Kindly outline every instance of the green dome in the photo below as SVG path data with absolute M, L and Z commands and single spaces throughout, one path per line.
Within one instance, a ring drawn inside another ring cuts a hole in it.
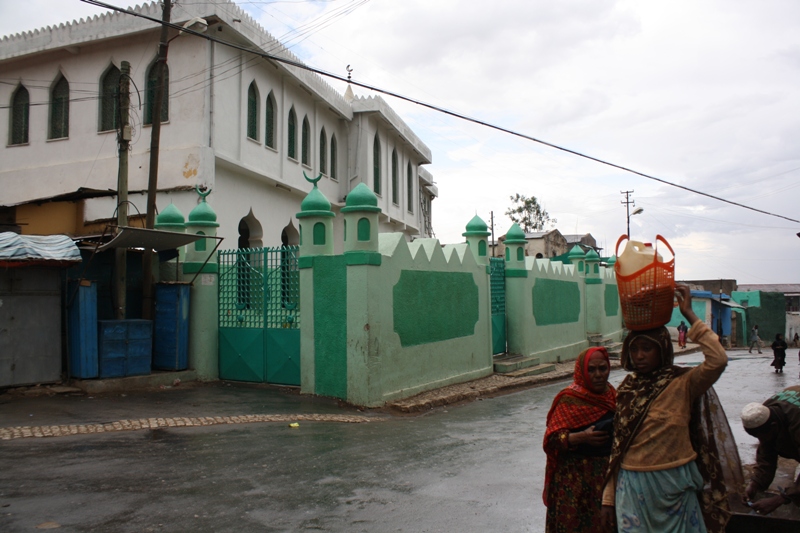
M 616 263 L 617 259 L 616 255 L 612 255 L 607 261 L 607 265 L 612 266 Z
M 328 217 L 332 217 L 335 215 L 331 210 L 331 204 L 323 194 L 317 187 L 315 183 L 312 189 L 301 203 L 301 212 L 296 215 L 299 218 L 315 216 Z
M 485 237 L 490 235 L 487 224 L 477 215 L 475 215 L 466 226 L 466 232 L 461 235 L 466 236 L 481 236 Z
M 570 251 L 567 257 L 568 257 L 569 260 L 578 259 L 583 259 L 585 255 L 582 249 L 577 245 L 575 245 Z
M 343 213 L 350 212 L 379 212 L 378 201 L 376 194 L 363 182 L 352 189 L 347 196 L 346 205 L 342 210 Z
M 517 223 L 514 223 L 509 230 L 506 235 L 506 244 L 525 244 L 526 242 L 525 234 L 521 228 Z
M 171 202 L 156 218 L 155 227 L 157 229 L 178 229 L 183 230 L 185 227 L 185 218 L 179 209 Z
M 187 225 L 200 226 L 206 226 L 217 227 L 220 225 L 216 222 L 217 216 L 215 212 L 205 200 L 203 196 L 203 200 L 190 212 Z
M 600 261 L 600 257 L 598 253 L 593 249 L 591 249 L 586 253 L 585 258 L 587 262 L 598 262 Z

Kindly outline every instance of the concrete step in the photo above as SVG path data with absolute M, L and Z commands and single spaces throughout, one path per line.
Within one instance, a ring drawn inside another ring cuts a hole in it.
M 511 377 L 521 377 L 537 375 L 546 373 L 554 371 L 557 367 L 553 364 L 545 363 L 543 364 L 539 364 L 535 366 L 524 368 L 503 374 L 504 376 Z
M 502 373 L 504 374 L 518 370 L 534 366 L 539 365 L 540 361 L 539 357 L 516 355 L 506 355 L 494 359 L 494 371 L 497 373 Z

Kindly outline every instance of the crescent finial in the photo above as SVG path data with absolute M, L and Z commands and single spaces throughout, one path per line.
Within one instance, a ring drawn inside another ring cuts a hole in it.
M 318 177 L 313 179 L 309 178 L 306 174 L 304 170 L 303 172 L 304 178 L 310 183 L 312 183 L 315 187 L 317 186 L 317 182 L 321 180 L 322 176 L 321 172 Z
M 206 188 L 205 192 L 202 192 L 200 188 L 200 184 L 196 185 L 196 191 L 199 196 L 205 201 L 205 198 L 212 192 L 212 188 Z

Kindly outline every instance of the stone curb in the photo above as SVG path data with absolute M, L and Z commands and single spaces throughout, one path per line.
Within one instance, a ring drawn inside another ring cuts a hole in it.
M 315 414 L 285 415 L 259 415 L 199 417 L 149 418 L 123 420 L 107 423 L 93 424 L 4 427 L 0 429 L 0 440 L 10 440 L 24 438 L 62 437 L 83 434 L 93 434 L 150 429 L 209 426 L 225 424 L 243 424 L 252 423 L 313 421 L 318 422 L 359 423 L 383 422 L 384 418 L 353 415 Z

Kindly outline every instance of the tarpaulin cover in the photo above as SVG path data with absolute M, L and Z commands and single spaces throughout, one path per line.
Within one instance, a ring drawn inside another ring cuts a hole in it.
M 65 235 L 21 235 L 11 232 L 0 232 L 0 266 L 22 266 L 34 264 L 60 264 L 81 262 L 82 258 L 78 248 L 71 238 Z

